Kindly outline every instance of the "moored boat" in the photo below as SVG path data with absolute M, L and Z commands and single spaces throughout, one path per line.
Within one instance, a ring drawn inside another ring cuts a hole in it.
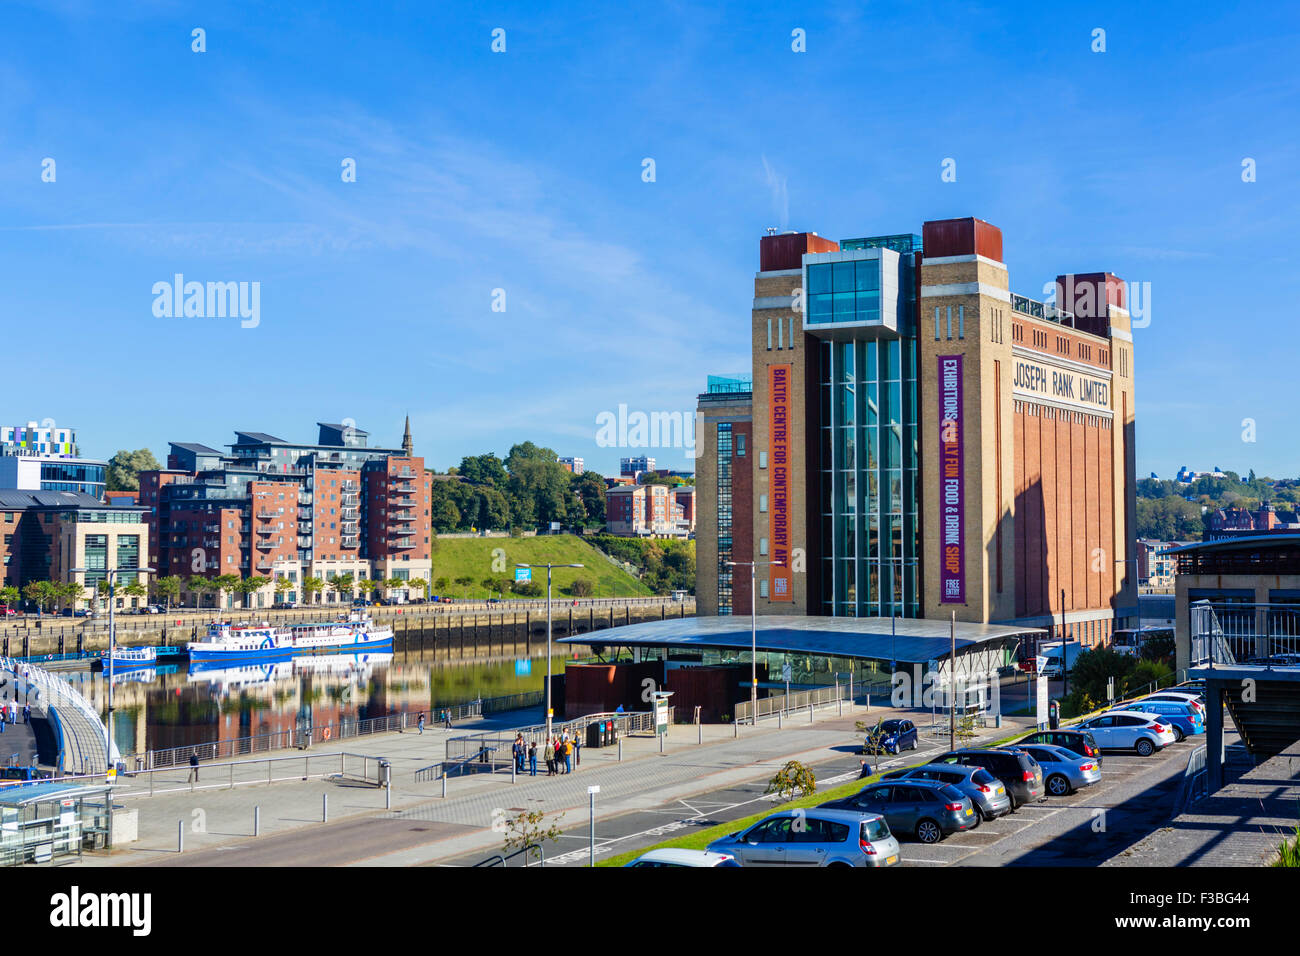
M 115 672 L 122 672 L 133 669 L 154 667 L 157 662 L 157 652 L 155 647 L 128 648 L 116 647 L 112 650 L 111 661 L 111 669 Z M 106 673 L 110 668 L 110 652 L 104 650 L 101 654 L 102 667 Z

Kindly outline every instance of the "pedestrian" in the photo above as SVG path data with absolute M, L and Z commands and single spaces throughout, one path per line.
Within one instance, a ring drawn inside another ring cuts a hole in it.
M 565 774 L 571 774 L 573 769 L 572 760 L 573 745 L 571 741 L 566 740 L 564 746 Z
M 516 773 L 522 773 L 523 769 L 524 749 L 522 735 L 520 732 L 516 737 L 512 745 L 512 755 Z
M 573 741 L 574 751 L 574 761 L 576 766 L 580 767 L 581 740 L 576 734 Z
M 537 750 L 536 741 L 531 741 L 528 749 L 529 771 L 530 776 L 537 776 Z
M 30 720 L 31 712 L 30 703 L 25 703 L 23 710 L 24 720 L 24 724 L 29 724 Z
M 15 692 L 15 696 L 9 702 L 9 719 L 10 723 L 17 724 L 17 714 L 16 691 Z
M 443 714 L 444 715 L 445 729 L 452 729 L 452 724 L 449 709 L 444 709 Z
M 0 734 L 3 734 L 5 730 L 5 713 L 4 708 L 0 705 Z
M 189 760 L 190 770 L 190 775 L 186 782 L 198 782 L 199 776 L 199 759 L 195 750 L 192 750 Z
M 422 735 L 424 730 L 425 720 L 425 715 L 423 711 L 421 711 L 418 716 L 418 722 L 417 720 L 419 734 Z
M 859 779 L 864 779 L 872 775 L 872 769 L 868 762 L 862 760 L 861 765 L 861 769 Z
M 556 771 L 555 760 L 555 748 L 553 740 L 549 739 L 545 742 L 544 757 L 547 768 L 547 776 L 554 776 Z

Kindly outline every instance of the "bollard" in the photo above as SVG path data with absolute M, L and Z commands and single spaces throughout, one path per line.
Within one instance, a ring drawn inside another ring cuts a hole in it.
M 253 836 L 256 837 L 260 836 L 260 806 L 254 806 L 254 815 Z
M 184 820 L 178 820 L 178 854 L 183 853 L 184 845 Z
M 698 734 L 698 744 L 702 745 L 702 723 L 697 722 Z
M 782 725 L 783 708 L 782 710 L 778 710 L 777 714 L 778 720 L 778 729 L 781 729 Z
M 623 742 L 621 735 L 617 741 L 618 747 L 618 761 L 622 762 Z
M 445 799 L 447 796 L 447 776 L 446 771 L 444 767 L 441 779 L 442 781 L 442 797 Z
M 738 738 L 738 734 L 739 720 L 733 720 L 733 738 Z
M 664 737 L 665 735 L 661 733 L 659 736 L 659 752 L 662 753 L 664 752 Z
M 385 787 L 386 803 L 386 809 L 391 810 L 392 806 L 392 788 L 391 783 Z
M 814 706 L 811 702 L 809 705 L 809 712 L 810 724 L 814 723 Z
M 516 784 L 516 776 L 517 764 L 513 755 L 512 754 L 511 763 L 511 780 L 512 784 Z
M 322 795 L 322 821 L 323 823 L 328 821 L 328 793 Z

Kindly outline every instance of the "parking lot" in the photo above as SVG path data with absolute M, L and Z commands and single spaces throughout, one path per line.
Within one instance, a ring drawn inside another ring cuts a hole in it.
M 909 835 L 898 834 L 903 866 L 1024 866 L 1099 865 L 1150 834 L 1176 813 L 1188 759 L 1204 738 L 1190 738 L 1144 758 L 1131 753 L 1105 752 L 1101 782 L 1065 797 L 1049 797 L 971 830 L 950 835 L 936 844 L 924 845 Z M 601 820 L 596 825 L 596 860 L 644 849 L 690 832 L 749 817 L 781 801 L 765 792 L 766 780 L 753 781 Z M 546 866 L 587 866 L 591 855 L 590 833 L 584 815 L 570 814 L 565 822 L 577 824 L 567 827 L 557 842 L 546 844 Z M 816 764 L 819 792 L 858 778 L 862 758 L 846 740 L 843 757 Z M 872 759 L 873 770 L 885 771 L 923 763 L 947 750 L 947 736 L 922 735 L 919 749 L 882 760 Z M 473 865 L 491 854 L 476 854 L 445 862 L 441 865 Z M 1229 732 L 1224 737 L 1230 747 L 1237 739 Z

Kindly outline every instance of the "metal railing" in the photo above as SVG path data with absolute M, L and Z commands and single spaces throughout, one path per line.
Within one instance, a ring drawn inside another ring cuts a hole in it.
M 496 854 L 474 865 L 474 867 L 484 867 L 507 866 L 509 860 L 521 855 L 529 854 L 536 851 L 541 861 L 536 865 L 544 867 L 545 863 L 544 849 L 541 844 L 531 844 L 523 848 L 507 855 Z M 524 866 L 530 866 L 535 865 L 529 861 L 529 856 L 525 856 Z
M 200 761 L 197 769 L 186 763 L 163 768 L 128 770 L 118 775 L 113 791 L 115 798 L 143 797 L 158 794 L 209 789 L 233 789 L 237 787 L 322 778 L 343 778 L 360 781 L 377 787 L 386 782 L 380 768 L 388 762 L 382 757 L 347 752 L 258 758 L 214 763 Z
M 811 705 L 814 709 L 829 706 L 838 707 L 841 701 L 851 701 L 850 686 L 846 683 L 766 697 L 760 697 L 757 701 L 757 719 L 763 719 L 807 710 Z M 753 702 L 746 700 L 735 704 L 734 722 L 752 723 L 754 719 Z M 856 686 L 852 692 L 866 691 L 866 687 Z
M 305 749 L 315 743 L 324 743 L 379 733 L 400 732 L 414 724 L 415 718 L 405 712 L 383 717 L 355 720 L 343 718 L 336 722 L 313 724 L 262 734 L 156 750 L 127 755 L 124 760 L 129 769 L 134 761 L 136 770 L 145 771 L 187 764 L 191 752 L 197 753 L 200 760 L 214 760 L 283 749 Z
M 445 745 L 445 760 L 441 763 L 450 769 L 451 765 L 465 767 L 473 761 L 475 769 L 495 773 L 500 768 L 509 769 L 513 760 L 512 746 L 517 736 L 522 735 L 526 745 L 535 743 L 539 750 L 539 760 L 546 741 L 546 724 L 496 730 L 448 738 Z M 655 733 L 654 712 L 612 713 L 588 714 L 569 721 L 552 721 L 551 728 L 552 736 L 560 736 L 567 732 L 580 746 L 585 745 L 586 727 L 599 722 L 612 721 L 617 735 L 623 737 L 643 733 Z M 672 722 L 673 708 L 669 707 L 669 723 Z M 440 774 L 435 773 L 432 779 L 436 779 Z
M 1253 665 L 1267 668 L 1300 666 L 1300 604 L 1268 603 L 1264 604 L 1198 601 L 1189 606 L 1190 660 L 1191 666 L 1240 665 Z
M 15 691 L 20 675 L 27 688 L 28 698 L 48 712 L 57 709 L 64 743 L 70 735 L 78 751 L 74 759 L 89 771 L 107 769 L 104 750 L 107 734 L 104 724 L 94 707 L 71 685 L 56 675 L 28 662 L 9 658 L 0 658 L 0 669 L 13 675 Z M 112 748 L 113 758 L 119 756 L 114 742 Z

